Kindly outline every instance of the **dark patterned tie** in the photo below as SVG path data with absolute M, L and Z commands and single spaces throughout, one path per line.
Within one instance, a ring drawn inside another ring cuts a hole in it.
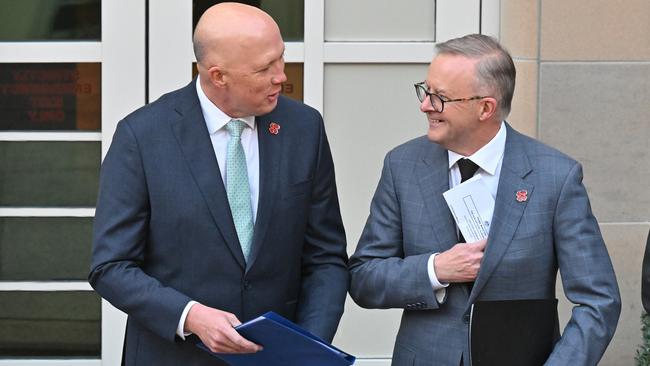
M 464 182 L 474 176 L 479 167 L 479 166 L 470 160 L 465 158 L 461 158 L 461 159 L 457 161 L 457 164 L 461 174 L 461 183 Z M 462 234 L 459 229 L 459 242 L 464 243 L 466 242 Z
M 473 177 L 477 170 L 478 170 L 479 166 L 472 161 L 465 158 L 463 158 L 456 162 L 461 174 L 461 183 Z M 465 243 L 466 241 L 463 236 L 459 229 L 459 243 Z M 473 287 L 474 282 L 470 282 L 466 285 L 468 285 L 468 291 L 471 292 Z M 461 359 L 461 365 L 463 364 L 462 357 Z

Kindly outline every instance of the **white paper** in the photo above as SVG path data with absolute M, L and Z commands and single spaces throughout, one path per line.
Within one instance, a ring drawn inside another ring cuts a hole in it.
M 458 227 L 468 243 L 487 238 L 489 231 L 495 204 L 494 200 L 487 186 L 482 180 L 480 174 L 443 193 L 443 195 L 450 209 Z

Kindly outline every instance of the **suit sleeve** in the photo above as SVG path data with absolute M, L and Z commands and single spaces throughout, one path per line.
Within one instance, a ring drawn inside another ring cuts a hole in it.
M 334 166 L 322 119 L 316 111 L 319 124 L 319 135 L 317 160 L 316 164 L 302 255 L 302 283 L 296 318 L 299 324 L 316 335 L 328 341 L 332 340 L 343 312 L 349 284 L 347 265 L 346 239 L 341 217 L 335 180 Z
M 615 331 L 621 308 L 621 302 L 615 274 L 597 222 L 592 213 L 586 190 L 582 183 L 582 167 L 576 163 L 570 171 L 559 195 L 554 221 L 554 234 L 555 248 L 564 290 L 567 299 L 574 304 L 571 317 L 546 364 L 551 365 L 596 365 L 602 356 Z
M 385 158 L 382 174 L 372 201 L 369 216 L 355 252 L 350 260 L 351 282 L 350 294 L 356 303 L 365 308 L 405 308 L 411 310 L 437 309 L 438 305 L 427 271 L 427 262 L 431 253 L 409 256 L 404 254 L 400 204 L 391 165 L 391 152 Z
M 646 313 L 650 313 L 650 233 L 649 231 L 646 245 L 645 250 L 642 267 L 642 277 L 641 281 L 642 301 L 643 307 Z
M 178 323 L 184 307 L 191 299 L 175 290 L 165 286 L 145 272 L 146 260 L 145 255 L 148 237 L 150 211 L 145 174 L 136 138 L 126 121 L 122 121 L 118 126 L 111 146 L 101 168 L 99 193 L 93 230 L 93 250 L 89 282 L 98 293 L 112 304 L 164 339 L 174 340 Z

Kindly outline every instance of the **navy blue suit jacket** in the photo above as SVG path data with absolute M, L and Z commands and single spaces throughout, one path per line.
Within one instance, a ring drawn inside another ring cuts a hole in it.
M 101 169 L 99 193 L 94 226 L 93 253 L 89 281 L 99 294 L 128 315 L 124 357 L 127 365 L 214 365 L 219 363 L 194 346 L 198 338 L 194 336 L 183 342 L 175 334 L 182 311 L 190 300 L 233 313 L 243 322 L 270 310 L 279 313 L 326 340 L 332 340 L 341 316 L 348 284 L 346 245 L 335 184 L 334 169 L 321 115 L 315 109 L 281 96 L 274 111 L 256 118 L 259 143 L 260 169 L 260 194 L 251 255 L 247 264 L 240 248 L 222 179 L 193 82 L 128 115 L 119 123 Z M 273 135 L 268 128 L 272 121 L 281 126 L 278 133 Z

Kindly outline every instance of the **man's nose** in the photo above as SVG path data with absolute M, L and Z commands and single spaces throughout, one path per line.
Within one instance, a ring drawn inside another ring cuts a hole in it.
M 420 104 L 420 111 L 425 113 L 428 112 L 433 112 L 435 111 L 432 106 L 429 97 L 425 97 L 423 101 Z
M 283 83 L 287 81 L 287 77 L 283 69 L 282 71 L 281 69 L 280 73 L 272 78 L 272 82 L 275 84 L 279 84 Z

